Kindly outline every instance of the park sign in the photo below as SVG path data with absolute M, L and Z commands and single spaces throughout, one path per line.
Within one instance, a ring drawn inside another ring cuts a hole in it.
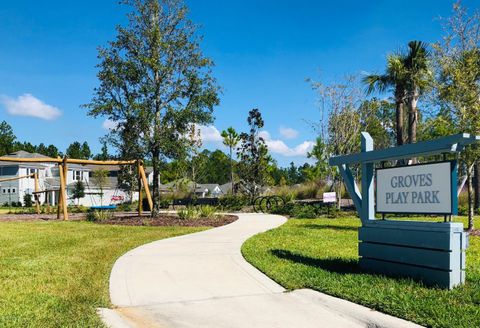
M 458 134 L 421 142 L 383 149 L 375 150 L 373 140 L 367 132 L 361 132 L 361 152 L 329 158 L 330 165 L 336 166 L 343 179 L 346 188 L 356 208 L 362 224 L 358 231 L 358 244 L 359 267 L 364 270 L 395 276 L 402 276 L 420 280 L 427 284 L 450 289 L 465 283 L 465 250 L 467 246 L 467 239 L 462 223 L 449 221 L 450 215 L 457 213 L 457 169 L 456 162 L 437 162 L 380 169 L 387 163 L 405 162 L 413 158 L 426 158 L 437 155 L 455 157 L 467 146 L 480 142 L 480 137 L 467 134 Z M 443 222 L 422 222 L 418 220 L 398 220 L 382 215 L 382 219 L 376 218 L 376 211 L 382 213 L 429 213 L 443 216 Z M 361 187 L 359 187 L 352 171 L 351 167 L 360 168 Z
M 457 214 L 457 210 L 456 161 L 447 161 L 443 162 L 377 169 L 376 172 L 376 213 L 430 214 L 439 214 L 444 215 Z

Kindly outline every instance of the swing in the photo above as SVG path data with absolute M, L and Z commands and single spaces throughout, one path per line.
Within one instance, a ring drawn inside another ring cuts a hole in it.
M 97 205 L 97 204 L 94 197 L 91 195 L 101 195 L 104 193 L 98 192 L 89 192 L 84 194 L 87 195 L 87 193 L 90 197 L 91 203 L 95 205 L 91 206 L 90 205 L 90 209 L 95 210 L 109 210 L 116 209 L 116 205 L 111 204 L 109 205 Z M 91 190 L 90 186 L 87 180 L 84 181 L 84 182 L 89 190 Z

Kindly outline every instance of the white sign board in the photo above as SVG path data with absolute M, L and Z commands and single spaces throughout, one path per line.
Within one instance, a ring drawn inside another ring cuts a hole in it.
M 335 203 L 337 201 L 336 196 L 336 192 L 325 192 L 327 193 L 323 193 L 323 203 Z
M 377 170 L 376 183 L 376 211 L 380 213 L 409 213 L 448 214 L 452 213 L 452 193 L 451 162 L 442 162 L 438 163 L 380 169 Z

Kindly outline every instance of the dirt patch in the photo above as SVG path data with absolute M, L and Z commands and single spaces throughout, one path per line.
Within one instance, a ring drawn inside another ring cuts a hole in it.
M 233 215 L 221 215 L 210 218 L 185 219 L 181 219 L 177 216 L 173 214 L 161 214 L 160 216 L 153 218 L 146 216 L 139 217 L 137 216 L 123 216 L 125 217 L 117 216 L 108 220 L 97 222 L 99 224 L 121 225 L 136 226 L 188 226 L 193 227 L 200 226 L 219 227 L 233 222 L 239 218 Z

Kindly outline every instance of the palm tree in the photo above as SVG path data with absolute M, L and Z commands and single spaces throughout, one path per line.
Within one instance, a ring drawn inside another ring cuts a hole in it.
M 229 127 L 227 130 L 223 130 L 221 134 L 221 135 L 223 139 L 223 144 L 228 147 L 229 147 L 229 152 L 231 171 L 231 179 L 232 193 L 234 193 L 234 177 L 233 170 L 234 166 L 233 159 L 233 149 L 236 147 L 240 140 L 240 136 L 239 135 L 233 127 Z
M 408 43 L 408 52 L 403 59 L 406 76 L 406 92 L 407 90 L 406 102 L 408 110 L 408 143 L 415 143 L 417 139 L 417 133 L 418 113 L 417 104 L 420 96 L 430 84 L 432 74 L 429 68 L 429 59 L 430 55 L 427 49 L 427 45 L 421 41 L 412 41 Z
M 372 74 L 363 78 L 363 82 L 367 87 L 367 94 L 370 94 L 375 91 L 383 93 L 389 90 L 393 90 L 396 108 L 396 133 L 397 145 L 402 145 L 404 141 L 403 133 L 404 129 L 404 105 L 406 94 L 406 80 L 404 62 L 404 57 L 400 54 L 392 54 L 387 57 L 387 65 L 385 74 L 381 75 Z

